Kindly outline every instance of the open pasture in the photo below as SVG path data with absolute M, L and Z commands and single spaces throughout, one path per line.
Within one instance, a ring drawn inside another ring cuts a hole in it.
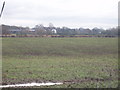
M 67 88 L 97 88 L 95 87 L 102 88 L 106 87 L 108 88 L 112 87 L 113 88 L 118 86 L 118 39 L 116 38 L 94 38 L 96 37 L 90 38 L 46 38 L 32 37 L 20 38 L 16 37 L 18 38 L 2 38 L 2 51 L 3 55 L 2 64 L 3 71 L 2 72 L 3 84 L 9 84 L 37 82 L 46 82 L 50 81 L 55 82 L 62 82 L 65 84 L 61 85 L 49 86 L 49 88 L 57 87 L 60 88 L 62 87 Z

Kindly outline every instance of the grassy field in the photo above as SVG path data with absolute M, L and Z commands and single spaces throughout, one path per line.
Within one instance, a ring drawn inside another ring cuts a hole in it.
M 118 86 L 118 39 L 116 38 L 2 38 L 2 43 L 3 45 L 2 49 L 3 57 L 2 63 L 3 69 L 2 76 L 3 74 L 3 84 L 8 84 L 38 82 L 46 82 L 50 81 L 55 82 L 62 82 L 65 84 L 61 85 L 52 86 L 46 87 L 51 88 L 56 87 L 60 88 L 64 87 L 65 88 L 110 88 L 110 87 L 114 88 Z

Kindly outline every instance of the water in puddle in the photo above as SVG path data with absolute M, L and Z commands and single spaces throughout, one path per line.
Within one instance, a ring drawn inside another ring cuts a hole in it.
M 0 88 L 4 88 L 13 87 L 23 87 L 36 86 L 45 86 L 56 85 L 60 85 L 64 83 L 54 83 L 50 82 L 48 83 L 33 83 L 21 84 L 9 85 L 4 85 L 0 86 Z

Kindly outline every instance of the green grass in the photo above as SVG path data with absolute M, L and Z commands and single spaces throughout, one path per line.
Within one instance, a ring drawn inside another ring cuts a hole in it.
M 89 88 L 94 87 L 92 88 L 101 87 L 99 88 L 105 87 L 110 88 L 108 87 L 113 87 L 113 88 L 118 86 L 118 54 L 117 56 L 118 49 L 117 38 L 4 38 L 2 39 L 3 43 L 3 51 L 2 49 L 3 55 L 3 61 L 2 59 L 3 67 L 3 84 L 25 83 L 30 82 L 45 82 L 49 81 L 58 82 L 64 82 L 64 84 L 62 85 L 49 86 L 49 88 L 57 87 L 59 88 L 63 87 L 70 88 Z

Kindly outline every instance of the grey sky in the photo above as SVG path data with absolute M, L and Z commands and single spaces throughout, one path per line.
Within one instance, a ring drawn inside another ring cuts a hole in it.
M 0 2 L 0 6 L 2 6 L 3 1 L 6 1 L 6 3 L 5 7 L 1 21 L 2 24 L 14 25 L 21 26 L 26 26 L 33 27 L 37 24 L 43 24 L 44 26 L 48 26 L 49 23 L 53 23 L 55 25 L 53 26 L 60 27 L 65 26 L 73 28 L 78 28 L 82 27 L 87 28 L 91 28 L 95 27 L 104 28 L 116 27 L 118 22 L 117 17 L 118 19 L 118 1 L 120 0 L 1 0 Z

